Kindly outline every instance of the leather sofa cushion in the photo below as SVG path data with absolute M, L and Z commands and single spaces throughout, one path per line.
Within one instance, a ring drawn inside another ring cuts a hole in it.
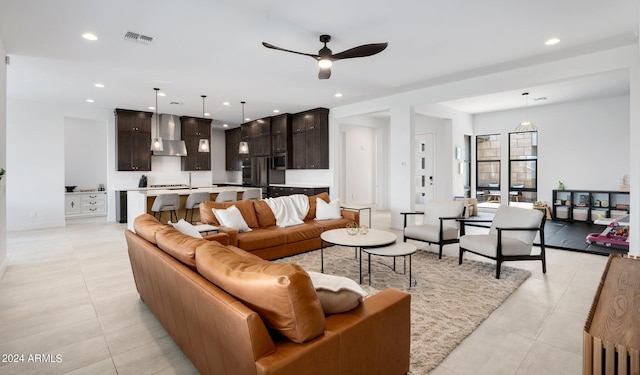
M 285 234 L 285 238 L 287 243 L 292 243 L 311 239 L 315 238 L 319 238 L 323 231 L 323 227 L 312 221 L 303 224 L 285 228 L 278 228 L 281 232 Z
M 259 223 L 262 228 L 276 225 L 276 219 L 269 205 L 265 201 L 261 200 L 253 201 L 255 212 Z
M 310 277 L 301 267 L 293 264 L 277 264 L 261 259 L 257 260 L 241 256 L 229 249 L 215 244 L 204 244 L 196 249 L 196 259 L 197 271 L 207 279 L 233 296 L 260 315 L 266 325 L 296 343 L 303 343 L 323 334 L 325 327 L 325 316 Z
M 341 219 L 319 220 L 314 222 L 319 225 L 323 228 L 323 232 L 324 231 L 341 228 L 345 228 L 347 224 L 352 222 L 354 221 L 348 218 L 341 218 Z
M 156 233 L 157 246 L 164 251 L 192 269 L 196 269 L 195 254 L 195 249 L 202 245 L 210 242 L 208 240 L 189 236 L 184 234 L 172 227 L 168 227 L 163 230 Z
M 134 230 L 139 236 L 152 243 L 157 245 L 156 236 L 156 232 L 163 230 L 167 227 L 162 224 L 153 216 L 149 214 L 143 214 L 138 216 L 134 220 Z
M 309 197 L 309 211 L 306 216 L 304 220 L 306 221 L 315 219 L 316 215 L 316 198 L 319 198 L 324 200 L 325 202 L 330 203 L 330 198 L 328 193 L 324 192 L 319 194 L 312 196 Z
M 287 240 L 285 232 L 274 226 L 270 228 L 256 228 L 249 232 L 238 233 L 237 240 L 237 246 L 242 249 L 247 251 L 278 246 L 285 244 Z
M 249 200 L 240 200 L 242 201 L 220 202 L 208 201 L 200 203 L 201 221 L 207 224 L 221 225 L 215 217 L 212 210 L 213 208 L 220 209 L 225 209 L 233 205 L 237 207 L 245 221 L 250 228 L 256 228 L 260 227 L 254 208 L 253 201 Z

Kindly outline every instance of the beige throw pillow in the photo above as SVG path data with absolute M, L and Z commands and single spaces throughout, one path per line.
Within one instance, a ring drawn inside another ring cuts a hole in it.
M 341 313 L 354 309 L 362 302 L 362 298 L 368 295 L 356 282 L 349 278 L 314 272 L 308 272 L 313 284 L 325 314 L 326 315 Z

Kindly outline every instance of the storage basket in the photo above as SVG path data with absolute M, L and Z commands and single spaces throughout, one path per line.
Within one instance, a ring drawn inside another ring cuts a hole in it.
M 620 375 L 624 374 L 633 375 L 640 374 L 640 320 L 635 316 L 640 308 L 640 259 L 635 259 L 621 254 L 611 254 L 609 258 L 585 324 L 583 335 L 583 375 L 603 374 Z
M 579 221 L 587 221 L 588 215 L 588 210 L 586 209 L 582 209 L 574 208 L 573 211 L 573 219 Z
M 611 218 L 613 219 L 617 219 L 624 216 L 628 215 L 627 211 L 619 210 L 611 210 Z
M 556 218 L 561 219 L 568 219 L 568 212 L 569 214 L 568 208 L 564 207 L 557 207 L 556 210 Z

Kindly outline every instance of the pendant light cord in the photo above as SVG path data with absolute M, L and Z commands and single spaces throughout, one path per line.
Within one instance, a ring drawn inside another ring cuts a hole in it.
M 205 101 L 206 95 L 201 95 L 202 99 L 202 104 L 203 102 L 202 106 L 203 118 L 205 118 Z
M 157 88 L 154 88 L 156 94 L 155 97 L 155 103 L 156 121 L 156 138 L 159 138 L 159 125 L 158 106 L 158 91 L 161 89 Z
M 245 117 L 244 106 L 246 102 L 245 101 L 241 101 L 242 107 L 242 115 L 241 124 L 244 123 L 245 119 Z

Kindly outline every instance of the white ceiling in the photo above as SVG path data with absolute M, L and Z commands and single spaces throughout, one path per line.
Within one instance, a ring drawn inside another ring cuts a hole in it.
M 334 107 L 399 92 L 444 79 L 452 80 L 495 67 L 545 60 L 638 42 L 639 0 L 541 0 L 535 1 L 507 0 L 400 0 L 393 2 L 354 0 L 305 1 L 301 0 L 184 0 L 109 0 L 0 0 L 0 36 L 11 59 L 8 69 L 8 96 L 12 98 L 66 104 L 144 110 L 155 103 L 153 87 L 158 87 L 168 95 L 159 99 L 159 112 L 179 115 L 202 116 L 202 94 L 207 95 L 206 108 L 216 120 L 237 124 L 241 118 L 240 100 L 246 101 L 245 116 L 255 118 L 270 116 L 274 109 L 292 113 L 315 107 Z M 624 72 L 612 72 L 575 81 L 525 88 L 531 92 L 529 105 L 625 94 L 629 91 L 628 78 Z M 260 44 L 264 41 L 292 50 L 316 54 L 322 46 L 317 37 L 326 33 L 333 37 L 328 46 L 336 53 L 362 44 L 388 42 L 390 47 L 378 55 L 334 62 L 330 80 L 317 80 L 317 62 L 308 57 L 267 49 Z M 472 113 L 520 107 L 523 103 L 520 90 L 475 98 L 464 98 L 444 104 Z M 127 30 L 157 38 L 150 46 L 122 40 Z M 85 31 L 97 34 L 99 41 L 91 42 L 80 37 Z M 542 44 L 550 37 L 558 37 L 562 41 L 553 47 Z M 105 88 L 94 88 L 96 82 L 104 83 Z M 548 101 L 532 101 L 544 95 Z M 335 98 L 335 92 L 342 92 L 343 98 Z

